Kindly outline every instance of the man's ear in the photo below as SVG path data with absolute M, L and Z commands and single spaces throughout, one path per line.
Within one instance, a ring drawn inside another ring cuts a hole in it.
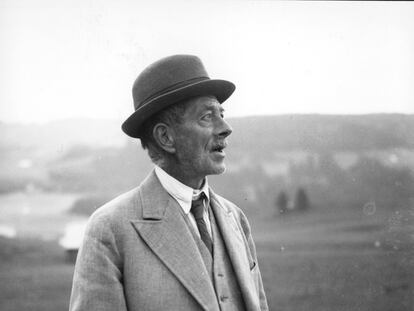
M 169 153 L 175 153 L 176 149 L 175 150 L 174 138 L 172 132 L 172 130 L 170 126 L 164 123 L 158 123 L 154 126 L 153 131 L 153 135 L 154 139 L 158 146 L 164 150 Z

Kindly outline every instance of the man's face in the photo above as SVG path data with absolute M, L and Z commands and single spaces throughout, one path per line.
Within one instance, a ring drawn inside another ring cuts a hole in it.
M 185 170 L 185 175 L 201 179 L 208 175 L 215 174 L 219 174 L 225 172 L 225 164 L 224 162 L 225 154 L 223 150 L 227 145 L 226 138 L 233 132 L 231 128 L 223 118 L 223 109 L 219 102 L 213 97 L 197 97 L 189 101 L 183 117 L 183 122 L 175 127 L 175 134 L 176 160 L 181 169 Z

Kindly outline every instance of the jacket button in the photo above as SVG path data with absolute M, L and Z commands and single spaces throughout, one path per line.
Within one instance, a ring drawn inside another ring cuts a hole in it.
M 218 273 L 218 275 L 219 277 L 223 277 L 224 275 L 222 273 Z
M 220 295 L 220 299 L 223 303 L 224 302 L 228 299 L 228 296 L 226 296 L 222 295 L 221 297 Z

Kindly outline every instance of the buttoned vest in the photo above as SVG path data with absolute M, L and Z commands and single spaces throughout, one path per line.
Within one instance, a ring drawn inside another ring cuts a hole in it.
M 224 243 L 220 230 L 217 225 L 213 211 L 209 206 L 209 217 L 212 231 L 213 249 L 213 257 L 202 240 L 194 231 L 195 229 L 186 217 L 186 221 L 192 233 L 204 262 L 216 293 L 217 298 L 221 311 L 241 311 L 245 310 L 243 298 L 241 294 L 240 288 Z

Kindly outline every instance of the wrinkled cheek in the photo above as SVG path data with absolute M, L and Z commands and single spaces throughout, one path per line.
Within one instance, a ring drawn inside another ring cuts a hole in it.
M 179 159 L 181 163 L 186 164 L 186 166 L 191 166 L 193 167 L 197 165 L 198 167 L 200 164 L 200 153 L 196 152 L 195 148 L 189 145 L 182 149 L 182 150 L 178 155 Z

